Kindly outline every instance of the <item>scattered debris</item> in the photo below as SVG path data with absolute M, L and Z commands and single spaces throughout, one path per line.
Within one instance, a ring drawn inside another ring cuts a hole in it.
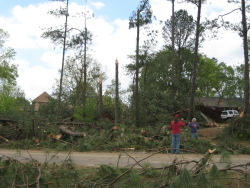
M 0 139 L 8 143 L 9 142 L 11 142 L 9 140 L 1 136 L 0 135 Z
M 62 139 L 62 134 L 56 135 L 55 135 L 51 133 L 47 136 L 56 140 L 60 140 L 61 137 Z
M 20 136 L 21 132 L 21 130 L 17 122 L 13 120 L 7 119 L 0 119 L 0 133 L 2 137 L 8 140 L 11 139 L 16 139 Z M 2 140 L 4 140 L 3 138 Z
M 216 127 L 220 125 L 214 121 L 206 116 L 206 115 L 201 112 L 202 113 L 200 113 L 202 117 L 206 120 L 207 124 L 206 125 L 210 127 Z

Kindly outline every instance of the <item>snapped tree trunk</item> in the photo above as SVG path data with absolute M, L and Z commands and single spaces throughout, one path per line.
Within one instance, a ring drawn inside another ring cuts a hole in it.
M 103 114 L 103 105 L 102 90 L 102 75 L 99 75 L 99 117 L 102 118 Z
M 118 60 L 116 60 L 115 65 L 115 70 L 116 74 L 114 75 L 116 75 L 115 80 L 115 86 L 116 90 L 115 101 L 115 125 L 117 125 L 119 120 L 119 77 L 118 73 L 119 75 L 118 64 Z

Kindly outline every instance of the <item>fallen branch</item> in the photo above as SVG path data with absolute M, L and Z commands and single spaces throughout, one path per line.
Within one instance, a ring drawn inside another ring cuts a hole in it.
M 250 162 L 247 162 L 249 163 L 237 165 L 231 166 L 227 168 L 221 169 L 218 170 L 221 171 L 226 171 L 231 170 L 240 172 L 244 174 L 248 174 L 246 172 L 240 169 L 236 169 L 240 167 L 246 167 L 250 166 Z
M 217 149 L 211 150 L 209 149 L 205 155 L 200 160 L 191 170 L 192 172 L 192 169 L 196 169 L 193 171 L 193 174 L 196 174 L 200 172 L 200 170 L 206 166 L 208 161 L 211 159 L 213 155 L 216 150 Z
M 1 136 L 0 135 L 0 139 L 3 140 L 8 143 L 9 142 L 11 142 L 9 140 Z
M 142 166 L 140 164 L 137 160 L 126 152 L 124 151 L 127 155 L 131 158 L 141 167 L 145 170 L 146 169 Z
M 73 145 L 72 143 L 67 142 L 63 140 L 61 140 L 62 136 L 62 134 L 56 135 L 55 135 L 51 133 L 47 136 L 58 141 L 68 144 Z
M 138 161 L 134 164 L 127 170 L 123 173 L 117 177 L 110 183 L 109 183 L 108 187 L 112 187 L 113 184 L 119 179 L 125 175 L 132 170 L 135 165 L 136 167 L 136 165 L 144 160 L 146 160 L 146 159 L 151 157 L 152 156 L 164 151 L 165 150 L 161 150 L 161 151 L 154 153 L 150 155 L 145 158 Z

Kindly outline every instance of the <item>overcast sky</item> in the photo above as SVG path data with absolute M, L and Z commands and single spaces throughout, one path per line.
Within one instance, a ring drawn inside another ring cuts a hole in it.
M 62 59 L 62 51 L 61 46 L 56 46 L 48 40 L 41 38 L 42 28 L 46 28 L 64 24 L 64 19 L 58 19 L 47 14 L 47 12 L 65 5 L 61 2 L 55 2 L 43 0 L 0 0 L 0 27 L 9 33 L 10 36 L 7 45 L 13 48 L 17 53 L 14 63 L 18 65 L 19 78 L 17 80 L 18 84 L 25 93 L 27 99 L 32 100 L 45 91 L 51 94 L 53 85 L 60 76 L 58 71 L 61 67 Z M 95 18 L 88 22 L 88 27 L 93 33 L 92 55 L 102 66 L 108 77 L 103 85 L 109 85 L 111 80 L 114 79 L 115 59 L 118 59 L 120 70 L 120 80 L 122 88 L 126 88 L 131 80 L 125 73 L 124 65 L 132 62 L 126 57 L 135 53 L 136 31 L 132 29 L 128 30 L 128 19 L 139 4 L 141 0 L 69 0 L 69 14 L 73 15 L 77 12 L 81 12 L 88 10 L 94 13 Z M 217 39 L 206 40 L 200 52 L 211 58 L 216 57 L 220 62 L 224 62 L 229 65 L 238 65 L 243 63 L 242 39 L 235 32 L 220 30 Z M 213 19 L 219 16 L 227 13 L 239 6 L 232 3 L 228 5 L 227 0 L 207 0 L 202 9 L 202 19 Z M 170 18 L 171 12 L 171 5 L 170 1 L 164 0 L 150 0 L 151 5 L 153 12 L 157 19 L 153 27 L 161 32 L 162 25 L 158 25 L 159 21 L 165 21 Z M 186 9 L 196 19 L 197 8 L 193 4 L 182 3 L 182 0 L 177 0 L 176 9 Z M 239 10 L 223 18 L 232 22 L 239 22 L 241 17 Z M 69 18 L 69 24 L 82 29 L 82 22 L 74 18 Z M 160 49 L 164 43 L 161 34 L 158 38 L 158 45 L 155 50 Z

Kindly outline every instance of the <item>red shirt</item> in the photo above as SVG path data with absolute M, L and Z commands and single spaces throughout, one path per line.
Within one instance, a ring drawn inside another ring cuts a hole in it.
M 185 125 L 185 123 L 180 121 L 177 122 L 177 123 L 174 121 L 172 121 L 170 125 L 171 131 L 172 129 L 172 134 L 180 134 L 181 132 L 181 127 L 184 127 Z

